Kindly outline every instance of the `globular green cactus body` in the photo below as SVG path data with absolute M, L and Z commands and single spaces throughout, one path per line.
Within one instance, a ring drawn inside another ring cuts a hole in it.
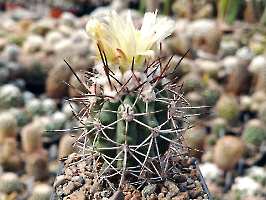
M 243 136 L 246 141 L 252 144 L 257 145 L 259 146 L 265 138 L 266 137 L 265 130 L 263 123 L 258 119 L 251 119 L 253 120 L 249 120 L 245 125 L 244 131 L 243 132 Z
M 217 102 L 215 108 L 218 116 L 223 118 L 227 120 L 227 121 L 236 120 L 238 116 L 239 112 L 239 106 L 236 98 L 230 96 L 224 95 L 220 97 L 220 98 Z
M 94 145 L 98 148 L 111 147 L 116 147 L 120 144 L 126 143 L 129 145 L 140 145 L 144 140 L 150 136 L 152 132 L 152 128 L 158 127 L 162 124 L 161 130 L 165 130 L 171 128 L 171 120 L 167 123 L 163 124 L 163 122 L 167 122 L 167 109 L 168 103 L 158 102 L 150 102 L 146 110 L 146 103 L 136 95 L 129 94 L 122 96 L 122 100 L 114 103 L 107 101 L 101 105 L 101 100 L 96 104 L 92 110 L 97 110 L 96 107 L 101 107 L 99 113 L 97 114 L 92 113 L 86 122 L 88 131 L 92 130 L 95 123 L 99 123 L 103 126 L 110 126 L 109 129 L 104 130 L 105 137 L 99 130 L 96 141 L 95 139 L 96 129 L 89 136 L 90 143 Z M 157 137 L 157 142 L 160 147 L 159 152 L 160 156 L 164 154 L 168 148 L 169 142 Z M 100 150 L 105 154 L 112 157 L 122 150 L 107 150 Z M 157 155 L 155 145 L 152 145 L 150 152 L 151 157 Z M 148 151 L 148 146 L 143 146 L 138 149 L 144 154 Z M 174 138 L 174 133 L 169 133 L 164 136 L 170 139 L 170 140 Z M 164 98 L 168 98 L 166 91 L 164 94 Z M 105 139 L 106 136 L 113 141 L 109 141 Z M 156 97 L 163 97 L 160 93 Z M 120 166 L 123 164 L 118 162 L 117 165 Z M 133 165 L 128 160 L 129 166 Z M 156 87 L 155 91 L 159 91 Z M 140 123 L 136 122 L 135 120 L 139 121 Z M 161 83 L 160 85 L 157 87 L 161 87 Z M 119 121 L 115 124 L 113 124 L 117 121 Z

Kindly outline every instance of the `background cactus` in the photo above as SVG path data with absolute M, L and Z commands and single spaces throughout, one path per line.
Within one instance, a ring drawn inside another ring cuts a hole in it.
M 27 174 L 30 176 L 34 176 L 35 180 L 39 180 L 42 181 L 46 180 L 49 176 L 48 161 L 48 151 L 44 149 L 38 149 L 31 153 L 27 154 L 26 162 L 25 166 Z
M 197 126 L 191 129 L 186 130 L 185 134 L 184 135 L 186 141 L 188 146 L 193 149 L 189 152 L 189 154 L 190 157 L 195 157 L 200 159 L 204 149 L 205 142 L 206 132 L 203 127 Z
M 3 144 L 4 140 L 9 137 L 14 138 L 16 137 L 18 128 L 16 119 L 15 119 L 14 115 L 6 111 L 7 112 L 1 112 L 0 115 L 0 144 Z
M 243 152 L 243 145 L 240 138 L 233 136 L 229 135 L 223 137 L 218 140 L 215 146 L 213 154 L 213 162 L 218 165 L 219 168 L 225 171 L 228 171 L 233 169 L 237 163 Z
M 0 191 L 4 192 L 8 194 L 9 194 L 14 191 L 17 191 L 19 187 L 20 183 L 20 181 L 18 175 L 16 173 L 8 172 L 9 173 L 5 173 L 1 175 L 0 180 Z
M 211 125 L 211 133 L 215 134 L 218 138 L 223 134 L 227 133 L 226 132 L 226 129 L 227 123 L 225 119 L 223 118 L 214 118 L 216 119 L 212 120 Z
M 0 166 L 2 166 L 4 171 L 20 171 L 22 166 L 22 161 L 17 149 L 17 142 L 15 138 L 6 138 L 3 145 L 3 152 L 0 152 Z
M 60 63 L 56 63 L 52 69 L 49 72 L 45 85 L 45 92 L 48 98 L 61 98 L 67 96 L 68 90 L 68 86 L 62 81 L 68 81 L 71 75 L 71 71 L 65 70 L 65 63 L 59 62 Z
M 25 105 L 25 109 L 27 114 L 29 117 L 33 117 L 35 115 L 41 114 L 42 110 L 42 103 L 40 99 L 36 98 L 29 100 Z
M 227 120 L 227 121 L 236 120 L 239 114 L 239 106 L 236 98 L 226 95 L 222 95 L 215 105 L 215 109 L 218 116 L 223 118 Z
M 248 142 L 254 145 L 255 145 L 259 146 L 265 138 L 266 136 L 265 132 L 265 128 L 262 122 L 258 119 L 250 119 L 245 125 L 242 136 Z
M 21 131 L 21 137 L 23 150 L 27 153 L 29 153 L 34 152 L 34 151 L 42 148 L 42 139 L 41 139 L 44 129 L 42 129 L 39 127 L 38 127 L 36 123 L 30 123 L 23 127 Z
M 14 115 L 17 122 L 18 127 L 20 127 L 20 128 L 27 124 L 29 122 L 29 118 L 26 113 L 25 109 L 21 108 L 14 108 L 10 109 L 10 112 Z
M 19 107 L 21 106 L 23 102 L 22 98 L 22 94 L 18 87 L 15 86 L 10 84 L 6 84 L 1 87 L 0 88 L 0 108 L 7 109 L 13 107 Z
M 33 189 L 32 196 L 32 200 L 49 200 L 50 198 L 50 196 L 52 192 L 52 187 L 50 185 L 46 184 L 40 184 L 36 185 Z

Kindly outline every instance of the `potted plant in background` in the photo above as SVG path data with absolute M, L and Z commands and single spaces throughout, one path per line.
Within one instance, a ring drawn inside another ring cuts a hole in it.
M 17 8 L 24 8 L 28 7 L 26 5 L 26 1 L 24 0 L 7 0 L 5 3 L 5 9 L 6 11 L 13 10 Z
M 129 11 L 126 24 L 115 11 L 111 11 L 105 18 L 108 24 L 102 23 L 92 16 L 86 26 L 86 31 L 93 41 L 96 54 L 96 62 L 93 72 L 84 71 L 82 76 L 73 72 L 76 77 L 86 90 L 86 92 L 76 91 L 81 94 L 66 101 L 71 102 L 77 102 L 85 107 L 79 112 L 73 112 L 78 121 L 78 126 L 72 130 L 83 130 L 80 136 L 76 136 L 75 146 L 80 148 L 80 152 L 69 155 L 61 166 L 63 170 L 59 169 L 59 174 L 54 184 L 55 190 L 50 199 L 58 199 L 62 197 L 78 198 L 83 199 L 87 198 L 138 199 L 142 198 L 153 199 L 166 197 L 180 199 L 211 199 L 201 178 L 194 158 L 188 158 L 188 152 L 192 149 L 188 146 L 184 137 L 186 130 L 193 127 L 181 128 L 179 122 L 184 122 L 190 116 L 200 114 L 186 114 L 186 110 L 192 108 L 183 95 L 181 86 L 175 84 L 177 78 L 172 80 L 168 79 L 181 61 L 175 66 L 171 66 L 171 58 L 166 65 L 162 66 L 162 60 L 157 51 L 158 46 L 164 39 L 170 35 L 174 28 L 174 21 L 165 18 L 156 23 L 157 12 L 145 14 L 141 30 L 135 30 Z M 71 70 L 71 66 L 66 62 Z
M 67 11 L 72 13 L 75 14 L 76 14 L 77 8 L 75 2 L 71 0 L 65 0 L 67 1 L 61 0 L 49 0 L 48 3 L 50 7 L 50 13 L 51 17 L 55 18 L 59 18 L 62 13 Z

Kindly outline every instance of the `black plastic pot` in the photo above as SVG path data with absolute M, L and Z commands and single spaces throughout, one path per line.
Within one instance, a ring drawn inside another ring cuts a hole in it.
M 191 165 L 196 168 L 199 173 L 199 178 L 198 176 L 199 181 L 201 181 L 203 186 L 203 190 L 208 194 L 208 198 L 209 200 L 213 200 L 211 196 L 210 192 L 204 179 L 204 177 L 203 177 L 199 167 L 196 161 L 196 158 L 192 157 L 191 160 L 190 166 Z M 60 162 L 57 174 L 57 176 L 60 176 L 62 174 L 62 170 L 64 167 L 64 160 L 60 160 L 62 161 Z M 52 193 L 50 197 L 50 200 L 55 200 L 56 190 L 54 186 L 53 189 Z

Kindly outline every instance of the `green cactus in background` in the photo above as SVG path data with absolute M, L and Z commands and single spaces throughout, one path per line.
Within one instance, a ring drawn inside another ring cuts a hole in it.
M 220 138 L 221 134 L 225 134 L 226 133 L 226 129 L 227 123 L 225 119 L 223 118 L 215 118 L 211 123 L 211 133 L 215 134 L 218 138 L 219 136 Z
M 41 114 L 42 110 L 42 103 L 40 99 L 36 98 L 29 100 L 25 105 L 25 109 L 27 114 L 29 117 L 33 117 L 35 115 Z
M 244 130 L 242 135 L 245 140 L 250 143 L 255 145 L 259 146 L 265 138 L 266 136 L 265 132 L 265 128 L 262 122 L 258 119 L 250 119 L 245 125 Z
M 20 127 L 20 128 L 24 126 L 29 122 L 29 118 L 26 113 L 25 109 L 21 108 L 14 108 L 10 109 L 10 112 L 14 115 L 17 122 L 18 127 Z
M 20 181 L 18 175 L 16 173 L 8 172 L 9 173 L 5 173 L 1 175 L 0 180 L 0 191 L 5 192 L 3 193 L 9 194 L 15 191 L 18 191 L 20 183 Z
M 18 87 L 15 86 L 10 84 L 6 84 L 1 87 L 0 88 L 0 108 L 5 109 L 7 109 L 13 107 L 19 107 L 22 105 L 23 101 L 22 94 Z
M 42 111 L 42 112 L 46 114 L 47 115 L 51 115 L 54 111 L 55 113 L 55 111 L 57 107 L 56 101 L 54 99 L 46 98 L 42 101 L 42 107 L 41 105 Z
M 216 112 L 218 116 L 223 118 L 227 120 L 227 121 L 236 120 L 239 114 L 239 106 L 236 98 L 226 95 L 222 95 L 218 101 L 217 102 L 215 106 Z
M 32 200 L 49 200 L 52 192 L 52 186 L 51 186 L 47 184 L 40 184 L 36 185 L 33 189 L 32 196 Z
M 207 87 L 202 90 L 201 93 L 202 96 L 205 101 L 205 104 L 210 106 L 214 106 L 218 100 L 221 94 L 221 90 L 222 91 L 218 83 L 212 79 L 209 79 L 207 83 Z
M 68 102 L 82 103 L 84 107 L 81 112 L 74 112 L 79 122 L 79 128 L 85 131 L 75 140 L 75 146 L 81 147 L 81 159 L 88 160 L 102 164 L 102 168 L 98 171 L 94 169 L 101 179 L 109 180 L 111 176 L 117 176 L 119 180 L 114 187 L 121 187 L 125 180 L 126 176 L 133 176 L 131 183 L 138 184 L 147 183 L 162 180 L 171 171 L 169 162 L 173 155 L 172 153 L 179 154 L 179 149 L 188 149 L 183 136 L 184 129 L 177 126 L 178 121 L 186 121 L 187 117 L 194 115 L 186 115 L 185 110 L 189 109 L 189 104 L 180 91 L 180 87 L 175 83 L 176 79 L 170 81 L 168 79 L 176 68 L 170 69 L 171 58 L 166 65 L 162 66 L 160 58 L 153 62 L 158 44 L 170 34 L 174 28 L 174 21 L 164 18 L 156 25 L 156 13 L 146 13 L 141 30 L 135 30 L 129 16 L 127 26 L 114 10 L 105 18 L 109 25 L 98 22 L 95 18 L 91 18 L 86 26 L 86 31 L 93 41 L 97 57 L 95 57 L 96 63 L 93 73 L 87 71 L 83 71 L 85 79 L 81 79 L 74 73 L 76 77 L 86 90 L 86 92 L 81 92 L 79 96 L 68 99 Z M 200 84 L 200 80 L 195 84 L 193 79 L 193 86 Z M 66 62 L 70 69 L 74 72 L 71 66 Z M 171 93 L 171 98 L 168 93 Z

